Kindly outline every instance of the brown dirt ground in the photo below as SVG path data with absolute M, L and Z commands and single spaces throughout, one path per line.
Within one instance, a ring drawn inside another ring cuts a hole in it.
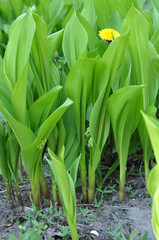
M 116 232 L 122 231 L 126 239 L 129 239 L 131 233 L 135 230 L 138 232 L 134 240 L 138 240 L 142 239 L 141 236 L 144 236 L 145 232 L 148 231 L 148 237 L 143 240 L 156 240 L 152 229 L 151 220 L 151 213 L 152 203 L 151 198 L 145 198 L 145 186 L 143 177 L 139 176 L 132 176 L 128 174 L 127 179 L 125 193 L 125 199 L 123 203 L 118 203 L 118 183 L 114 187 L 112 193 L 103 194 L 103 199 L 100 205 L 94 204 L 90 205 L 82 204 L 78 198 L 77 201 L 77 224 L 79 235 L 85 234 L 81 239 L 97 239 L 101 240 L 118 239 L 125 239 L 121 237 L 114 238 L 113 234 L 120 223 L 122 227 Z M 20 185 L 23 201 L 24 199 L 24 207 L 19 206 L 18 200 L 16 203 L 16 209 L 10 210 L 5 188 L 2 177 L 0 175 L 0 238 L 4 240 L 8 240 L 11 233 L 19 239 L 20 239 L 18 232 L 20 231 L 18 228 L 17 221 L 24 226 L 26 222 L 23 218 L 23 216 L 27 216 L 27 210 L 31 208 L 31 203 L 29 198 L 30 188 L 29 180 L 26 176 L 24 183 Z M 61 220 L 56 217 L 52 219 L 52 223 L 48 223 L 45 219 L 45 224 L 49 227 L 44 232 L 43 239 L 47 239 L 51 238 L 60 239 L 60 224 L 62 224 Z M 115 177 L 111 177 L 107 182 L 110 190 L 115 183 Z M 97 237 L 90 232 L 93 230 L 97 231 L 99 236 Z M 46 177 L 51 185 L 48 173 Z M 76 194 L 80 196 L 80 193 Z M 87 213 L 85 217 L 85 213 Z

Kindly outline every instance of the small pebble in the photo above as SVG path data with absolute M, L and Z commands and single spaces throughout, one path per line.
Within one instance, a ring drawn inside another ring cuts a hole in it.
M 95 230 L 91 230 L 91 232 L 89 232 L 97 237 L 99 237 L 99 233 Z

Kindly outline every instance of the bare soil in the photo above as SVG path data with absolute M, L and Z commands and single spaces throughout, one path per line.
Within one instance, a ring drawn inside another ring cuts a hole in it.
M 156 240 L 152 229 L 151 218 L 152 203 L 151 198 L 146 198 L 145 193 L 146 191 L 143 177 L 139 176 L 132 176 L 128 174 L 127 179 L 125 193 L 125 199 L 123 203 L 119 203 L 118 198 L 118 185 L 115 181 L 115 177 L 111 177 L 107 182 L 109 189 L 112 189 L 112 193 L 105 193 L 101 201 L 92 205 L 83 204 L 80 199 L 80 191 L 77 195 L 77 212 L 77 224 L 79 235 L 83 235 L 82 239 L 97 239 L 101 240 L 118 239 L 124 239 L 120 237 L 116 238 L 116 234 L 120 232 L 124 233 L 125 239 L 129 239 L 131 234 L 135 229 L 138 233 L 134 239 L 139 240 L 143 237 L 146 231 L 148 231 L 148 237 L 144 240 Z M 30 188 L 29 179 L 26 177 L 24 183 L 20 187 L 24 203 L 23 207 L 19 206 L 18 200 L 14 210 L 10 209 L 3 180 L 0 175 L 0 239 L 6 240 L 10 239 L 8 235 L 12 234 L 20 240 L 18 224 L 25 225 L 26 221 L 22 216 L 27 216 L 28 209 L 31 209 L 31 202 L 29 197 L 30 193 Z M 52 219 L 52 223 L 47 223 L 46 219 L 44 220 L 47 227 L 42 236 L 43 239 L 55 238 L 56 239 L 63 239 L 59 236 L 61 235 L 60 225 L 67 225 L 66 221 L 61 220 L 56 217 Z M 46 177 L 51 185 L 51 181 L 47 175 Z M 115 230 L 119 227 L 118 231 Z

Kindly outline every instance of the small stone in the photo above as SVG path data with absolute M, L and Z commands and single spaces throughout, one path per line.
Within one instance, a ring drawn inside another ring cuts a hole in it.
M 99 237 L 99 233 L 95 230 L 91 230 L 91 232 L 89 232 L 97 237 Z

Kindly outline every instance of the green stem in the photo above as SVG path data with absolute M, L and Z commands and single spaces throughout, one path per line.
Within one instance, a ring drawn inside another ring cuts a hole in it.
M 9 201 L 10 205 L 10 208 L 13 209 L 14 207 L 14 198 L 12 185 L 11 181 L 7 180 L 6 182 L 5 180 L 5 184 L 6 188 Z
M 78 240 L 79 239 L 78 235 L 77 230 L 76 222 L 72 223 L 72 222 L 68 220 L 70 219 L 67 219 L 70 230 L 71 235 L 72 239 L 73 240 Z
M 121 203 L 124 199 L 124 195 L 125 185 L 125 171 L 124 174 L 120 175 L 120 179 L 119 190 L 119 200 Z
M 41 192 L 40 185 L 39 181 L 37 177 L 33 178 L 35 179 L 31 179 L 31 187 L 33 199 L 33 201 L 35 205 L 37 210 L 39 210 L 41 206 L 42 199 L 41 198 Z
M 55 207 L 57 210 L 57 204 L 58 200 L 57 193 L 57 184 L 55 183 L 53 183 L 51 192 L 53 197 L 54 208 Z
M 16 194 L 19 201 L 22 207 L 23 205 L 23 203 L 22 198 L 20 193 L 19 186 L 18 182 L 16 182 L 16 184 L 14 180 L 15 185 Z
M 85 153 L 82 153 L 80 164 L 80 173 L 82 185 L 82 191 L 83 197 L 85 202 L 87 202 L 88 198 L 87 189 L 87 183 L 86 168 L 85 157 Z
M 149 194 L 147 190 L 147 184 L 150 170 L 149 169 L 149 162 L 146 156 L 144 156 L 144 163 L 145 175 L 146 189 L 146 197 L 149 197 Z
M 18 172 L 20 183 L 24 182 L 23 181 L 23 177 L 22 170 L 23 172 L 22 160 L 20 155 L 19 153 L 18 166 Z
M 88 202 L 89 204 L 93 203 L 94 199 L 95 189 L 95 173 L 93 170 L 92 172 L 89 166 L 89 170 L 88 183 Z
M 40 162 L 40 167 L 38 169 L 38 174 L 40 185 L 42 189 L 43 195 L 44 193 L 45 202 L 47 207 L 50 207 L 50 196 L 48 188 L 46 182 L 46 178 L 45 180 L 44 174 L 42 169 L 42 165 Z

